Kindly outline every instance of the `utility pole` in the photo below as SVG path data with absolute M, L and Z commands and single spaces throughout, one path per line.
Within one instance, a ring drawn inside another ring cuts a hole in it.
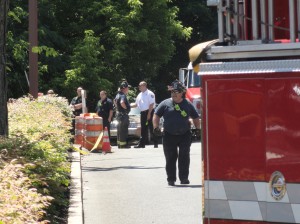
M 29 89 L 29 93 L 35 98 L 39 97 L 38 96 L 38 53 L 36 53 L 32 52 L 32 48 L 38 46 L 38 12 L 37 14 L 38 9 L 37 4 L 37 0 L 29 0 L 29 82 L 30 84 Z
M 4 136 L 4 137 L 8 136 L 8 118 L 7 97 L 7 86 L 6 71 L 5 66 L 6 68 L 6 47 L 7 25 L 7 14 L 9 6 L 9 0 L 0 0 L 0 136 Z

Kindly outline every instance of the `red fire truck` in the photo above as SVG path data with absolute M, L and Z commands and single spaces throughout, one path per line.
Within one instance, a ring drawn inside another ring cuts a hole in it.
M 300 41 L 300 0 L 209 0 L 208 5 L 217 7 L 219 31 L 218 41 L 195 46 L 189 52 L 191 61 L 202 81 L 202 98 L 203 102 L 202 119 L 202 144 L 204 167 L 204 193 L 205 203 L 203 224 L 238 224 L 285 223 L 300 223 Z
M 186 88 L 186 92 L 185 96 L 194 106 L 198 113 L 199 114 L 201 114 L 201 107 L 202 103 L 201 94 L 201 82 L 200 77 L 197 72 L 193 71 L 192 63 L 189 63 L 188 67 L 186 68 L 180 68 L 179 71 L 179 80 L 184 84 Z M 194 137 L 197 138 L 195 130 L 196 130 L 195 125 L 194 127 L 193 122 L 191 122 L 192 127 L 191 128 Z
M 199 114 L 200 114 L 200 110 L 202 102 L 201 95 L 201 82 L 200 77 L 197 72 L 194 71 L 191 63 L 190 62 L 187 68 L 180 68 L 179 71 L 179 79 L 185 86 L 187 91 L 186 92 L 186 97 L 194 106 Z

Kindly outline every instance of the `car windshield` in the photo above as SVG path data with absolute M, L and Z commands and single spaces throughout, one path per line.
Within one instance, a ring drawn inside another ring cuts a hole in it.
M 129 113 L 129 115 L 140 115 L 140 109 L 137 107 L 133 108 L 132 107 Z

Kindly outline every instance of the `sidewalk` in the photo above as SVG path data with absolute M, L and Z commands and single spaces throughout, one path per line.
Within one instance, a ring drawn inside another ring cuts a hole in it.
M 71 165 L 71 170 L 70 197 L 70 203 L 68 213 L 68 224 L 83 224 L 83 217 L 82 196 L 82 183 L 81 166 L 81 162 L 80 153 L 78 152 L 71 152 L 70 154 L 72 162 Z
M 181 185 L 178 179 L 174 188 L 167 185 L 165 170 L 165 164 L 162 145 L 155 149 L 151 146 L 148 146 L 144 149 L 118 149 L 113 146 L 112 152 L 105 155 L 98 153 L 91 153 L 87 155 L 81 156 L 82 194 L 82 207 L 83 214 L 75 215 L 74 211 L 75 207 L 80 214 L 78 203 L 79 196 L 75 197 L 74 203 L 70 205 L 71 216 L 68 222 L 79 224 L 81 219 L 86 224 L 171 224 L 180 224 L 184 223 L 193 224 L 202 224 L 202 198 L 201 143 L 193 143 L 191 148 L 190 185 Z M 77 188 L 81 183 L 77 183 Z M 75 162 L 77 166 L 79 162 Z M 81 195 L 78 191 L 77 194 Z

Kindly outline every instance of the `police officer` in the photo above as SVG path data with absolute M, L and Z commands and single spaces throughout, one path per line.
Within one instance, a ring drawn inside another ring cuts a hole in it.
M 77 90 L 77 96 L 72 99 L 70 105 L 70 106 L 73 111 L 74 118 L 76 116 L 79 116 L 82 112 L 82 94 L 81 96 L 82 87 L 78 87 Z M 75 132 L 75 120 L 73 117 L 72 122 L 72 128 L 71 132 L 74 136 Z
M 79 116 L 82 112 L 82 97 L 81 95 L 82 87 L 78 87 L 77 90 L 77 96 L 72 99 L 70 105 L 73 110 L 73 114 L 76 116 Z
M 107 127 L 109 138 L 110 136 L 110 122 L 112 121 L 113 113 L 113 104 L 112 100 L 107 97 L 107 92 L 105 91 L 100 91 L 99 96 L 100 94 L 100 99 L 97 104 L 95 110 L 98 115 L 103 118 L 103 128 Z
M 155 110 L 153 118 L 154 135 L 161 135 L 159 124 L 160 117 L 164 118 L 163 146 L 166 163 L 166 169 L 168 185 L 174 186 L 176 181 L 176 163 L 178 158 L 179 178 L 182 184 L 189 184 L 190 182 L 188 178 L 189 174 L 190 156 L 190 149 L 192 136 L 191 135 L 191 130 L 189 119 L 191 117 L 198 132 L 200 132 L 200 125 L 199 116 L 195 108 L 189 101 L 184 98 L 185 92 L 185 88 L 182 83 L 177 80 L 167 87 L 171 92 L 171 97 L 161 102 Z M 179 155 L 177 149 L 179 147 Z
M 117 129 L 117 140 L 118 148 L 130 148 L 130 147 L 127 142 L 128 135 L 129 119 L 128 113 L 129 113 L 131 108 L 126 96 L 128 92 L 129 85 L 128 85 L 127 81 L 122 81 L 122 82 L 119 87 L 119 89 L 114 101 L 116 106 L 117 112 L 116 118 L 118 122 Z
M 141 113 L 140 119 L 141 125 L 141 136 L 138 145 L 134 146 L 134 148 L 145 148 L 145 145 L 148 139 L 148 129 L 150 128 L 152 134 L 153 126 L 152 121 L 155 104 L 155 95 L 152 91 L 147 88 L 147 84 L 144 80 L 139 83 L 139 88 L 140 92 L 137 97 L 135 103 L 131 103 L 131 107 L 137 107 L 140 109 Z M 154 148 L 158 148 L 158 141 L 156 137 L 157 136 L 153 136 Z

